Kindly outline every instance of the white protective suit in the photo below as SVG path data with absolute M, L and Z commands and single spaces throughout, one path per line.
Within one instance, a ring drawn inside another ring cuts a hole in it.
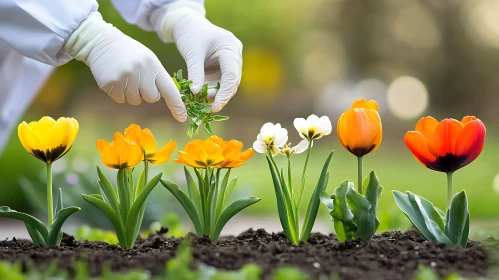
M 35 97 L 39 89 L 57 66 L 65 64 L 74 57 L 85 62 L 91 69 L 100 88 L 110 93 L 100 85 L 99 75 L 106 61 L 98 62 L 99 66 L 93 68 L 90 64 L 99 58 L 100 54 L 90 52 L 86 46 L 81 44 L 80 36 L 87 35 L 97 27 L 105 26 L 97 10 L 98 6 L 96 0 L 0 0 L 0 155 L 14 126 Z M 217 112 L 225 105 L 235 92 L 240 81 L 242 62 L 242 44 L 229 32 L 213 25 L 205 19 L 204 0 L 112 0 L 113 4 L 128 23 L 134 24 L 147 31 L 155 31 L 164 42 L 175 42 L 179 51 L 186 61 L 190 79 L 194 81 L 190 88 L 196 93 L 200 91 L 203 83 L 215 84 L 221 79 L 221 89 L 209 92 L 209 97 L 214 100 L 213 111 Z M 176 119 L 185 121 L 185 116 L 176 115 L 171 105 L 168 101 L 168 96 L 163 95 Z M 93 21 L 97 23 L 76 35 L 81 26 Z M 112 98 L 121 103 L 127 101 L 125 96 L 118 98 L 110 94 Z M 94 35 L 100 39 L 102 34 L 120 31 L 104 32 Z M 107 47 L 108 43 L 102 41 L 102 47 Z M 73 50 L 79 43 L 81 49 Z M 138 104 L 141 100 L 133 100 L 134 104 Z M 191 44 L 194 39 L 197 43 Z

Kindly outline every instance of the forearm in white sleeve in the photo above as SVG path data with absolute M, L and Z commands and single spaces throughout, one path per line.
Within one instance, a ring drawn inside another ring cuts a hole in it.
M 0 0 L 0 39 L 5 41 L 9 45 L 18 52 L 25 56 L 47 64 L 56 65 L 66 64 L 71 58 L 62 48 L 65 40 L 79 25 L 83 21 L 93 12 L 97 11 L 98 5 L 95 0 Z
M 204 7 L 204 0 L 112 0 L 113 4 L 123 17 L 128 23 L 136 25 L 146 31 L 159 31 L 161 22 L 166 12 L 170 9 L 176 9 L 180 7 L 188 7 L 191 9 L 196 11 L 204 17 L 206 13 Z M 169 38 L 165 38 L 161 32 L 158 32 L 159 37 L 166 42 L 173 42 Z

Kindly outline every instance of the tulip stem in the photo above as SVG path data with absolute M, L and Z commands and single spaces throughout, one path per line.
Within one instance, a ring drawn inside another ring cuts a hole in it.
M 449 208 L 451 204 L 453 194 L 453 190 L 452 179 L 453 172 L 448 172 L 447 175 L 447 208 Z
M 306 172 L 310 155 L 312 140 L 308 140 L 308 143 L 307 154 L 303 170 L 302 175 L 301 182 L 300 195 L 297 207 L 297 209 L 299 209 L 303 198 L 304 192 L 305 183 L 306 179 Z
M 52 187 L 52 167 L 51 163 L 46 163 L 47 169 L 47 199 L 48 219 L 48 228 L 49 226 L 49 229 L 53 222 L 53 206 Z
M 363 195 L 362 190 L 362 164 L 363 166 L 362 161 L 363 157 L 361 156 L 359 156 L 358 159 L 358 186 L 357 186 L 359 194 Z

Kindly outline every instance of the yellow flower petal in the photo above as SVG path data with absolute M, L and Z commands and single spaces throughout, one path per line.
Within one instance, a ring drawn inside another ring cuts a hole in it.
M 174 141 L 170 140 L 168 143 L 157 151 L 153 153 L 149 154 L 146 155 L 147 161 L 151 163 L 152 164 L 159 164 L 166 163 L 169 159 L 176 147 L 176 143 Z

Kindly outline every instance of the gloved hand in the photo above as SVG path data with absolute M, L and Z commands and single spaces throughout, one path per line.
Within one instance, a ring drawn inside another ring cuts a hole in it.
M 211 88 L 220 82 L 220 88 L 208 90 L 208 97 L 212 103 L 212 112 L 219 112 L 235 94 L 240 83 L 242 72 L 242 43 L 231 32 L 214 25 L 204 17 L 204 8 L 199 4 L 188 1 L 179 1 L 169 6 L 161 19 L 158 30 L 166 42 L 174 41 L 180 53 L 186 61 L 188 73 L 188 79 L 193 81 L 191 87 L 192 93 L 199 93 L 206 82 Z
M 68 37 L 63 49 L 71 56 L 86 63 L 90 67 L 99 87 L 118 103 L 128 102 L 133 105 L 138 105 L 144 100 L 151 103 L 159 100 L 161 96 L 164 98 L 172 114 L 177 120 L 182 122 L 187 119 L 187 113 L 179 92 L 171 78 L 154 53 L 145 46 L 124 34 L 110 24 L 105 22 L 99 13 L 93 13 Z

